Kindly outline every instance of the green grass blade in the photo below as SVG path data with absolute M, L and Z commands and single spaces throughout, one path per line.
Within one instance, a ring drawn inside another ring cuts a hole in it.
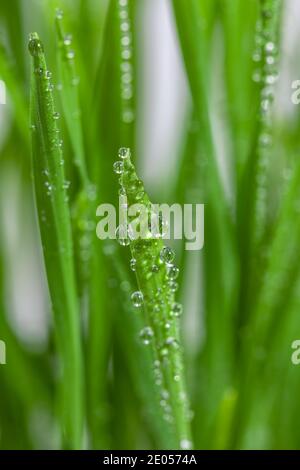
M 158 370 L 164 388 L 168 391 L 171 410 L 171 414 L 168 419 L 174 420 L 174 429 L 178 448 L 191 448 L 192 444 L 189 420 L 188 402 L 184 376 L 184 369 L 178 320 L 181 310 L 181 306 L 175 302 L 174 292 L 171 288 L 170 283 L 171 278 L 177 277 L 178 269 L 173 265 L 169 266 L 163 261 L 164 245 L 162 240 L 150 237 L 146 239 L 131 239 L 130 244 L 132 256 L 136 264 L 135 270 L 138 283 L 139 291 L 133 293 L 133 303 L 138 307 L 143 303 L 145 314 L 145 328 L 140 332 L 141 338 L 145 345 L 151 345 L 155 359 L 154 367 Z M 115 169 L 122 168 L 120 178 L 121 192 L 126 195 L 129 208 L 132 204 L 143 204 L 147 209 L 147 220 L 140 216 L 141 229 L 147 231 L 149 215 L 155 216 L 151 210 L 151 203 L 144 189 L 143 184 L 136 175 L 135 168 L 131 162 L 129 149 L 120 149 L 120 155 L 124 160 L 113 165 Z M 118 229 L 118 237 L 120 244 L 124 244 L 122 231 L 130 229 L 131 220 L 127 229 L 121 224 Z M 170 257 L 174 256 L 171 250 Z
M 57 339 L 63 367 L 61 382 L 61 402 L 62 430 L 64 438 L 64 446 L 79 449 L 82 445 L 83 405 L 83 387 L 82 383 L 83 375 L 81 349 L 80 324 L 79 311 L 75 285 L 71 229 L 63 166 L 63 158 L 58 131 L 57 123 L 58 115 L 55 109 L 47 72 L 47 68 L 42 45 L 36 33 L 30 35 L 29 48 L 32 58 L 31 124 L 32 136 L 33 168 L 36 200 L 42 244 L 49 288 L 55 318 Z
M 61 15 L 56 15 L 56 32 L 58 47 L 58 66 L 60 81 L 62 88 L 60 94 L 62 105 L 73 152 L 74 156 L 72 161 L 78 169 L 82 185 L 86 186 L 88 182 L 87 172 L 85 160 L 85 154 L 81 120 L 81 113 L 78 88 L 79 84 L 79 77 L 77 74 L 75 64 L 75 52 L 73 48 L 71 35 L 65 33 Z

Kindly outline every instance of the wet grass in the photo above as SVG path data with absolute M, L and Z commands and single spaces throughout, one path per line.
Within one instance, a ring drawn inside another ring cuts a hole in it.
M 164 182 L 164 192 L 143 183 L 141 134 L 138 119 L 145 112 L 141 98 L 141 26 L 146 11 L 140 0 L 60 0 L 56 13 L 51 1 L 12 0 L 1 3 L 0 76 L 7 86 L 8 106 L 1 107 L 5 120 L 1 131 L 0 338 L 6 345 L 7 365 L 0 365 L 1 448 L 180 448 L 300 448 L 298 393 L 300 374 L 291 361 L 291 344 L 299 335 L 299 168 L 298 156 L 299 114 L 296 109 L 288 120 L 276 110 L 281 72 L 284 4 L 278 0 L 201 0 L 170 0 L 169 14 L 191 97 L 176 161 Z M 142 246 L 137 240 L 118 241 L 101 241 L 96 236 L 98 204 L 105 203 L 117 204 L 120 190 L 130 204 L 142 201 L 149 207 L 150 201 L 165 202 L 163 194 L 168 194 L 170 203 L 205 203 L 205 245 L 201 252 L 187 253 L 183 240 L 167 251 L 161 239 L 148 241 Z M 32 302 L 44 295 L 46 307 L 39 306 L 38 317 L 47 316 L 44 339 L 29 338 L 15 319 L 13 297 L 15 291 L 22 305 L 30 295 Z M 26 274 L 36 262 L 44 285 L 24 293 L 11 272 L 21 271 L 18 247 L 26 254 Z M 7 216 L 16 222 L 14 236 L 9 231 Z M 15 199 L 9 200 L 5 191 L 11 185 Z M 131 159 L 127 151 L 118 157 L 119 148 L 131 148 Z M 179 271 L 172 265 L 175 251 Z M 29 250 L 28 239 L 34 246 L 33 255 Z

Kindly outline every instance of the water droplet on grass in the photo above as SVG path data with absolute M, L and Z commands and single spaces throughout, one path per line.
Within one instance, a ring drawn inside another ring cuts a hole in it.
M 124 111 L 122 116 L 123 122 L 129 124 L 133 122 L 134 120 L 134 112 L 130 109 L 128 109 Z
M 139 336 L 142 341 L 144 345 L 149 345 L 152 339 L 154 334 L 152 328 L 148 326 L 144 328 L 143 328 L 140 333 Z
M 161 261 L 167 264 L 169 264 L 173 262 L 175 256 L 174 252 L 171 248 L 167 247 L 163 247 L 161 251 L 160 252 L 160 257 Z
M 172 305 L 172 308 L 171 312 L 172 316 L 176 317 L 180 317 L 182 315 L 183 309 L 182 304 L 176 302 Z
M 56 18 L 60 20 L 63 18 L 63 10 L 62 10 L 58 8 L 56 10 Z
M 44 71 L 42 67 L 37 68 L 35 70 L 35 74 L 41 76 L 43 75 Z
M 121 246 L 128 246 L 130 243 L 130 239 L 129 241 L 127 230 L 125 227 L 121 226 L 119 226 L 116 230 L 116 238 L 118 242 Z
M 45 79 L 50 80 L 52 77 L 52 72 L 48 70 L 46 71 L 45 72 Z
M 182 439 L 180 442 L 180 449 L 184 450 L 188 450 L 192 449 L 192 442 L 190 440 L 186 439 Z
M 136 264 L 137 262 L 135 258 L 132 258 L 130 261 L 130 266 L 131 270 L 135 272 L 136 270 Z
M 131 154 L 130 149 L 130 148 L 123 147 L 119 149 L 118 156 L 123 159 L 125 159 L 129 157 L 130 157 Z
M 267 42 L 265 46 L 265 51 L 269 53 L 274 51 L 275 49 L 275 44 L 272 42 Z
M 113 169 L 116 174 L 123 174 L 124 170 L 124 162 L 120 161 L 116 161 L 113 165 Z
M 172 337 L 168 337 L 165 342 L 165 344 L 167 347 L 171 347 L 172 348 L 177 349 L 179 348 L 179 344 L 177 340 L 175 339 L 177 338 Z
M 132 304 L 133 302 L 134 307 L 141 307 L 141 306 L 143 302 L 143 295 L 141 291 L 135 291 L 131 296 Z
M 72 35 L 70 34 L 66 34 L 64 37 L 64 41 L 63 39 L 64 45 L 68 46 L 71 45 L 72 41 Z
M 167 269 L 167 275 L 169 279 L 174 280 L 178 277 L 179 273 L 179 269 L 174 265 L 169 265 Z
M 175 281 L 172 280 L 168 282 L 170 283 L 168 284 L 171 291 L 172 292 L 174 293 L 175 292 L 178 290 L 178 283 Z
M 69 50 L 66 55 L 67 58 L 71 60 L 74 59 L 75 55 L 75 51 L 73 50 Z
M 131 58 L 132 54 L 131 55 L 131 50 L 127 48 L 125 49 L 121 52 L 121 55 L 122 59 L 127 60 Z
M 43 46 L 40 40 L 36 38 L 32 38 L 29 40 L 28 47 L 29 51 L 32 56 L 37 56 L 42 53 L 44 52 Z

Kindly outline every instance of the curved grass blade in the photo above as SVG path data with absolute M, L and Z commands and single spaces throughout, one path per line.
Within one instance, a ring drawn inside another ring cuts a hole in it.
M 83 404 L 83 388 L 82 381 L 83 371 L 81 349 L 80 318 L 75 284 L 70 217 L 68 206 L 63 165 L 63 157 L 58 134 L 57 120 L 59 116 L 55 109 L 42 44 L 37 34 L 30 34 L 29 49 L 32 59 L 31 119 L 32 139 L 33 169 L 36 200 L 42 244 L 49 289 L 55 318 L 57 341 L 63 369 L 60 377 L 62 429 L 65 448 L 80 448 L 82 444 Z
M 151 345 L 155 359 L 153 365 L 159 378 L 160 385 L 168 392 L 169 404 L 165 403 L 165 414 L 167 420 L 173 422 L 177 448 L 191 448 L 192 444 L 189 420 L 189 406 L 187 397 L 178 318 L 182 310 L 182 306 L 176 303 L 172 284 L 178 275 L 178 268 L 172 264 L 174 253 L 164 245 L 161 238 L 156 238 L 149 231 L 149 224 L 162 225 L 158 230 L 163 230 L 163 221 L 153 212 L 150 201 L 144 189 L 143 184 L 137 176 L 130 158 L 130 150 L 124 148 L 119 150 L 119 155 L 123 160 L 114 164 L 115 171 L 120 174 L 121 198 L 127 197 L 125 203 L 129 207 L 134 204 L 138 204 L 138 210 L 147 210 L 136 219 L 132 218 L 126 226 L 121 223 L 117 230 L 117 237 L 121 245 L 125 245 L 129 243 L 128 235 L 132 229 L 132 225 L 137 223 L 140 227 L 142 238 L 131 237 L 130 245 L 132 257 L 131 266 L 134 266 L 139 288 L 140 289 L 132 294 L 133 305 L 140 308 L 143 303 L 145 315 L 145 325 L 140 333 L 141 339 L 146 346 Z
M 116 327 L 123 354 L 127 356 L 128 368 L 130 373 L 133 386 L 145 412 L 145 419 L 157 448 L 167 449 L 176 447 L 176 440 L 174 440 L 174 433 L 171 424 L 166 422 L 163 416 L 163 405 L 167 395 L 166 390 L 161 391 L 155 382 L 157 378 L 153 372 L 153 366 L 155 362 L 155 358 L 152 348 L 146 348 L 140 340 L 139 335 L 144 326 L 144 319 L 139 315 L 137 315 L 128 294 L 133 288 L 132 280 L 127 270 L 115 255 L 115 250 L 110 250 L 107 256 L 115 271 L 121 281 L 121 286 L 120 299 L 123 308 L 118 310 L 118 315 L 116 323 Z M 129 326 L 124 335 L 124 321 Z M 143 376 L 139 373 L 143 370 Z

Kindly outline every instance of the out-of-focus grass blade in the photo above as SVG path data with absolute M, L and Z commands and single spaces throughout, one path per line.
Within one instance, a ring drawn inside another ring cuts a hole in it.
M 255 120 L 257 96 L 254 89 L 255 85 L 252 79 L 255 63 L 250 52 L 254 49 L 254 40 L 255 22 L 257 18 L 257 12 L 258 2 L 248 2 L 246 3 L 242 0 L 221 0 L 221 18 L 223 23 L 225 46 L 225 74 L 228 99 L 228 113 L 230 120 L 230 130 L 232 138 L 234 160 L 232 162 L 235 168 L 238 196 L 242 177 L 250 150 L 251 137 Z M 253 56 L 255 60 L 257 56 Z
M 6 89 L 6 98 L 7 102 L 11 103 L 14 111 L 14 116 L 19 133 L 22 138 L 24 142 L 28 147 L 29 149 L 28 129 L 28 116 L 25 95 L 20 87 L 14 68 L 12 65 L 7 53 L 2 45 L 0 43 L 0 78 L 4 81 Z
M 81 121 L 81 116 L 78 89 L 79 83 L 79 77 L 76 72 L 74 59 L 75 57 L 75 52 L 72 46 L 72 37 L 70 33 L 66 34 L 63 27 L 62 13 L 57 13 L 56 18 L 56 30 L 58 46 L 58 66 L 61 86 L 62 88 L 60 94 L 65 118 L 69 134 L 74 156 L 72 161 L 77 166 L 80 176 L 82 185 L 87 186 L 87 173 L 85 161 L 85 155 Z
M 205 215 L 205 243 L 203 251 L 204 260 L 206 341 L 201 360 L 203 367 L 199 383 L 201 394 L 195 420 L 196 446 L 202 441 L 201 445 L 211 445 L 212 439 L 211 433 L 215 416 L 224 392 L 230 384 L 231 378 L 233 339 L 233 315 L 236 298 L 237 276 L 236 255 L 234 251 L 232 225 L 217 165 L 210 119 L 210 113 L 208 99 L 209 93 L 209 69 L 207 68 L 209 52 L 206 45 L 204 25 L 205 25 L 204 11 L 197 0 L 190 0 L 188 9 L 184 0 L 173 0 L 173 5 L 182 52 L 192 95 L 200 140 L 199 146 L 204 168 L 203 189 L 203 198 L 201 202 L 206 204 Z M 205 416 L 205 420 L 201 421 L 201 416 Z
M 51 89 L 49 85 L 49 75 L 43 51 L 43 47 L 36 33 L 30 35 L 29 48 L 32 58 L 31 122 L 34 183 L 40 230 L 48 282 L 55 319 L 58 348 L 62 359 L 61 394 L 61 403 L 62 429 L 65 447 L 78 448 L 82 447 L 83 405 L 83 372 L 81 348 L 80 320 L 75 283 L 70 216 L 68 207 L 63 165 L 63 157 L 58 132 L 57 121 L 59 116 L 55 109 Z

